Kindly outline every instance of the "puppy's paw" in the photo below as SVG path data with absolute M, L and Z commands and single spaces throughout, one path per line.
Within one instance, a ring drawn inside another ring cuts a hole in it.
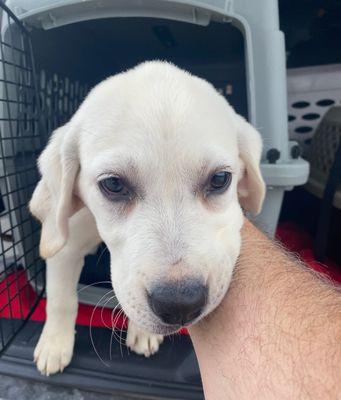
M 163 336 L 161 335 L 150 333 L 138 327 L 130 321 L 129 322 L 126 343 L 127 347 L 136 353 L 140 355 L 144 355 L 145 357 L 149 357 L 158 351 L 160 345 L 163 341 Z
M 50 332 L 45 327 L 36 346 L 34 353 L 34 360 L 40 373 L 47 376 L 58 372 L 62 372 L 66 366 L 70 363 L 72 357 L 74 344 L 74 332 L 70 333 L 62 332 Z

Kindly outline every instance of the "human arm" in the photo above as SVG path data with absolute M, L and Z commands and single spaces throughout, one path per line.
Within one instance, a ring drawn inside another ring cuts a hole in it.
M 341 295 L 339 290 L 330 283 L 324 281 L 270 240 L 246 220 L 242 229 L 242 249 L 231 286 L 221 305 L 203 321 L 189 329 L 199 362 L 204 388 L 206 400 L 308 399 L 337 399 L 341 394 Z

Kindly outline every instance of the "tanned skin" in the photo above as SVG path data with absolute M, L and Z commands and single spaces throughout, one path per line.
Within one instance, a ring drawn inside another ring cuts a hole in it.
M 190 328 L 190 333 L 199 362 L 206 400 L 287 400 L 302 400 L 309 399 L 334 400 L 341 399 L 341 293 L 338 287 L 310 270 L 295 258 L 263 234 L 246 219 L 242 231 L 242 248 L 232 284 L 220 306 L 210 315 L 200 323 Z

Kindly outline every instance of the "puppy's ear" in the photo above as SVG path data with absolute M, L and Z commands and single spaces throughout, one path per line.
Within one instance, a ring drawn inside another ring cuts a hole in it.
M 41 178 L 34 192 L 29 205 L 30 210 L 33 215 L 41 221 L 42 227 L 40 245 L 40 255 L 44 258 L 49 258 L 56 254 L 64 245 L 68 237 L 68 220 L 70 216 L 83 206 L 80 201 L 74 194 L 74 186 L 79 167 L 77 140 L 77 132 L 73 129 L 69 123 L 54 131 L 47 146 L 39 157 L 38 165 L 41 174 Z
M 237 114 L 237 120 L 239 156 L 241 160 L 241 171 L 238 184 L 238 193 L 240 203 L 244 210 L 251 212 L 254 214 L 258 214 L 261 210 L 265 195 L 266 187 L 261 174 L 260 167 L 260 162 L 262 151 L 262 141 L 259 132 L 243 118 Z

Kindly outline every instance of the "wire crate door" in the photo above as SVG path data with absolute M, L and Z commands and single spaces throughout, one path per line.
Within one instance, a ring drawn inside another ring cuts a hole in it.
M 29 215 L 28 202 L 39 178 L 36 166 L 36 159 L 42 147 L 40 101 L 37 88 L 33 54 L 29 32 L 4 3 L 0 0 L 0 159 L 0 295 L 0 354 L 3 353 L 31 316 L 44 292 L 45 284 L 45 264 L 39 257 L 39 224 Z

